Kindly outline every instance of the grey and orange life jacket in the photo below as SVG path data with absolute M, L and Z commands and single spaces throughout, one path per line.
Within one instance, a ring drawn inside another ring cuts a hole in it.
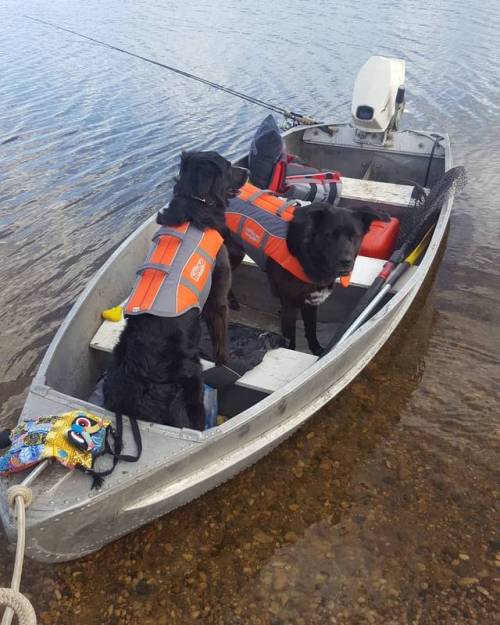
M 277 197 L 250 184 L 246 183 L 241 189 L 238 196 L 230 200 L 226 213 L 226 224 L 236 239 L 243 247 L 246 253 L 265 271 L 267 258 L 271 258 L 296 277 L 304 282 L 312 282 L 305 273 L 298 259 L 290 252 L 286 240 L 289 225 L 298 202 Z
M 136 271 L 139 275 L 125 308 L 125 316 L 147 313 L 164 317 L 176 317 L 193 308 L 203 309 L 211 288 L 212 274 L 217 254 L 223 243 L 223 237 L 214 229 L 200 230 L 188 222 L 180 226 L 160 228 L 153 238 L 153 244 L 148 253 L 145 263 Z

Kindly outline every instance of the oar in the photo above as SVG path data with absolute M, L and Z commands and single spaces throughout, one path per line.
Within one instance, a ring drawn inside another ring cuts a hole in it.
M 387 276 L 378 284 L 383 284 L 368 305 L 366 305 L 362 311 L 348 328 L 345 330 L 336 344 L 340 344 L 353 334 L 366 319 L 375 307 L 379 304 L 401 276 L 405 273 L 407 269 L 415 264 L 427 247 L 431 239 L 434 226 L 432 226 L 427 232 L 423 238 L 413 251 L 407 256 L 405 260 L 393 268 L 387 275 L 384 269 L 376 280 L 378 280 L 383 273 Z
M 415 262 L 424 250 L 426 245 L 425 241 L 438 219 L 445 202 L 451 192 L 455 193 L 462 190 L 466 183 L 466 176 L 464 167 L 459 166 L 446 171 L 434 184 L 424 202 L 407 209 L 400 223 L 400 231 L 398 237 L 398 248 L 384 265 L 380 273 L 358 302 L 346 321 L 334 335 L 325 349 L 323 356 L 341 339 L 347 338 L 346 333 L 352 334 L 359 326 L 396 281 L 408 267 L 407 261 L 411 258 Z M 390 278 L 390 286 L 384 288 Z M 383 295 L 378 295 L 383 288 Z M 416 246 L 411 254 L 412 246 Z
M 367 316 L 376 304 L 373 301 L 375 297 L 377 304 L 380 300 L 379 294 L 390 279 L 392 285 L 408 267 L 406 263 L 409 257 L 419 248 L 420 242 L 410 255 L 410 246 L 415 244 L 413 237 L 412 240 L 407 241 L 391 255 L 390 259 L 384 264 L 381 271 L 361 298 L 346 320 L 334 335 L 328 344 L 325 349 L 324 354 L 328 353 L 332 347 L 338 343 L 341 338 L 347 338 L 345 335 L 347 331 L 353 332 Z M 424 237 L 425 238 L 429 234 L 429 230 Z M 397 269 L 399 274 L 394 274 Z M 387 291 L 388 290 L 384 290 L 384 295 Z M 357 323 L 355 328 L 352 326 Z M 403 265 L 403 269 L 399 270 Z
M 203 380 L 208 385 L 219 390 L 232 385 L 241 377 L 241 375 L 226 365 L 218 365 L 203 371 Z

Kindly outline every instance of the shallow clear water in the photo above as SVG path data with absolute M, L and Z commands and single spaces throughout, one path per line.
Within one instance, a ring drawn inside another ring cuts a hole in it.
M 181 149 L 211 147 L 231 157 L 244 152 L 264 110 L 141 62 L 24 19 L 22 13 L 52 21 L 317 118 L 347 119 L 349 98 L 355 73 L 371 53 L 406 58 L 408 109 L 403 123 L 410 127 L 446 130 L 453 139 L 455 163 L 466 165 L 470 183 L 456 203 L 447 247 L 434 284 L 430 282 L 406 321 L 365 373 L 294 437 L 253 468 L 199 500 L 82 561 L 57 567 L 28 563 L 25 584 L 44 623 L 211 623 L 314 624 L 490 624 L 498 622 L 498 536 L 499 362 L 500 242 L 498 186 L 500 127 L 500 4 L 488 0 L 474 7 L 462 0 L 385 2 L 247 3 L 234 1 L 173 3 L 121 0 L 75 2 L 4 0 L 0 6 L 0 305 L 0 424 L 13 425 L 43 352 L 77 294 L 118 243 L 165 202 Z M 7 583 L 13 559 L 0 537 L 0 583 Z

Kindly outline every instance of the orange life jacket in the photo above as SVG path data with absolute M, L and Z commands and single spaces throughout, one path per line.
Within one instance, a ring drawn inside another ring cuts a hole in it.
M 241 189 L 238 196 L 230 200 L 226 213 L 226 224 L 236 238 L 242 245 L 247 253 L 261 268 L 265 270 L 267 258 L 271 258 L 296 277 L 301 280 L 308 283 L 312 282 L 305 273 L 298 259 L 290 253 L 286 240 L 289 224 L 292 219 L 298 200 L 286 200 L 272 195 L 268 192 L 259 189 L 250 183 L 246 183 Z
M 139 275 L 125 308 L 125 316 L 147 313 L 165 317 L 177 317 L 192 308 L 202 309 L 210 292 L 213 268 L 217 254 L 223 243 L 223 237 L 214 229 L 200 230 L 188 222 L 180 226 L 160 228 L 153 238 L 153 244 L 148 253 L 145 263 L 136 271 Z

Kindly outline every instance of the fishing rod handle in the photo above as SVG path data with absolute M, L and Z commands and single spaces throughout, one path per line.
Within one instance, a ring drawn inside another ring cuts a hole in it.
M 386 283 L 383 287 L 346 331 L 339 340 L 337 344 L 339 344 L 343 342 L 353 334 L 363 323 L 373 310 L 390 290 L 392 285 L 390 283 Z
M 297 113 L 290 111 L 289 116 L 293 119 L 300 124 L 305 125 L 316 125 L 320 123 L 307 116 Z

